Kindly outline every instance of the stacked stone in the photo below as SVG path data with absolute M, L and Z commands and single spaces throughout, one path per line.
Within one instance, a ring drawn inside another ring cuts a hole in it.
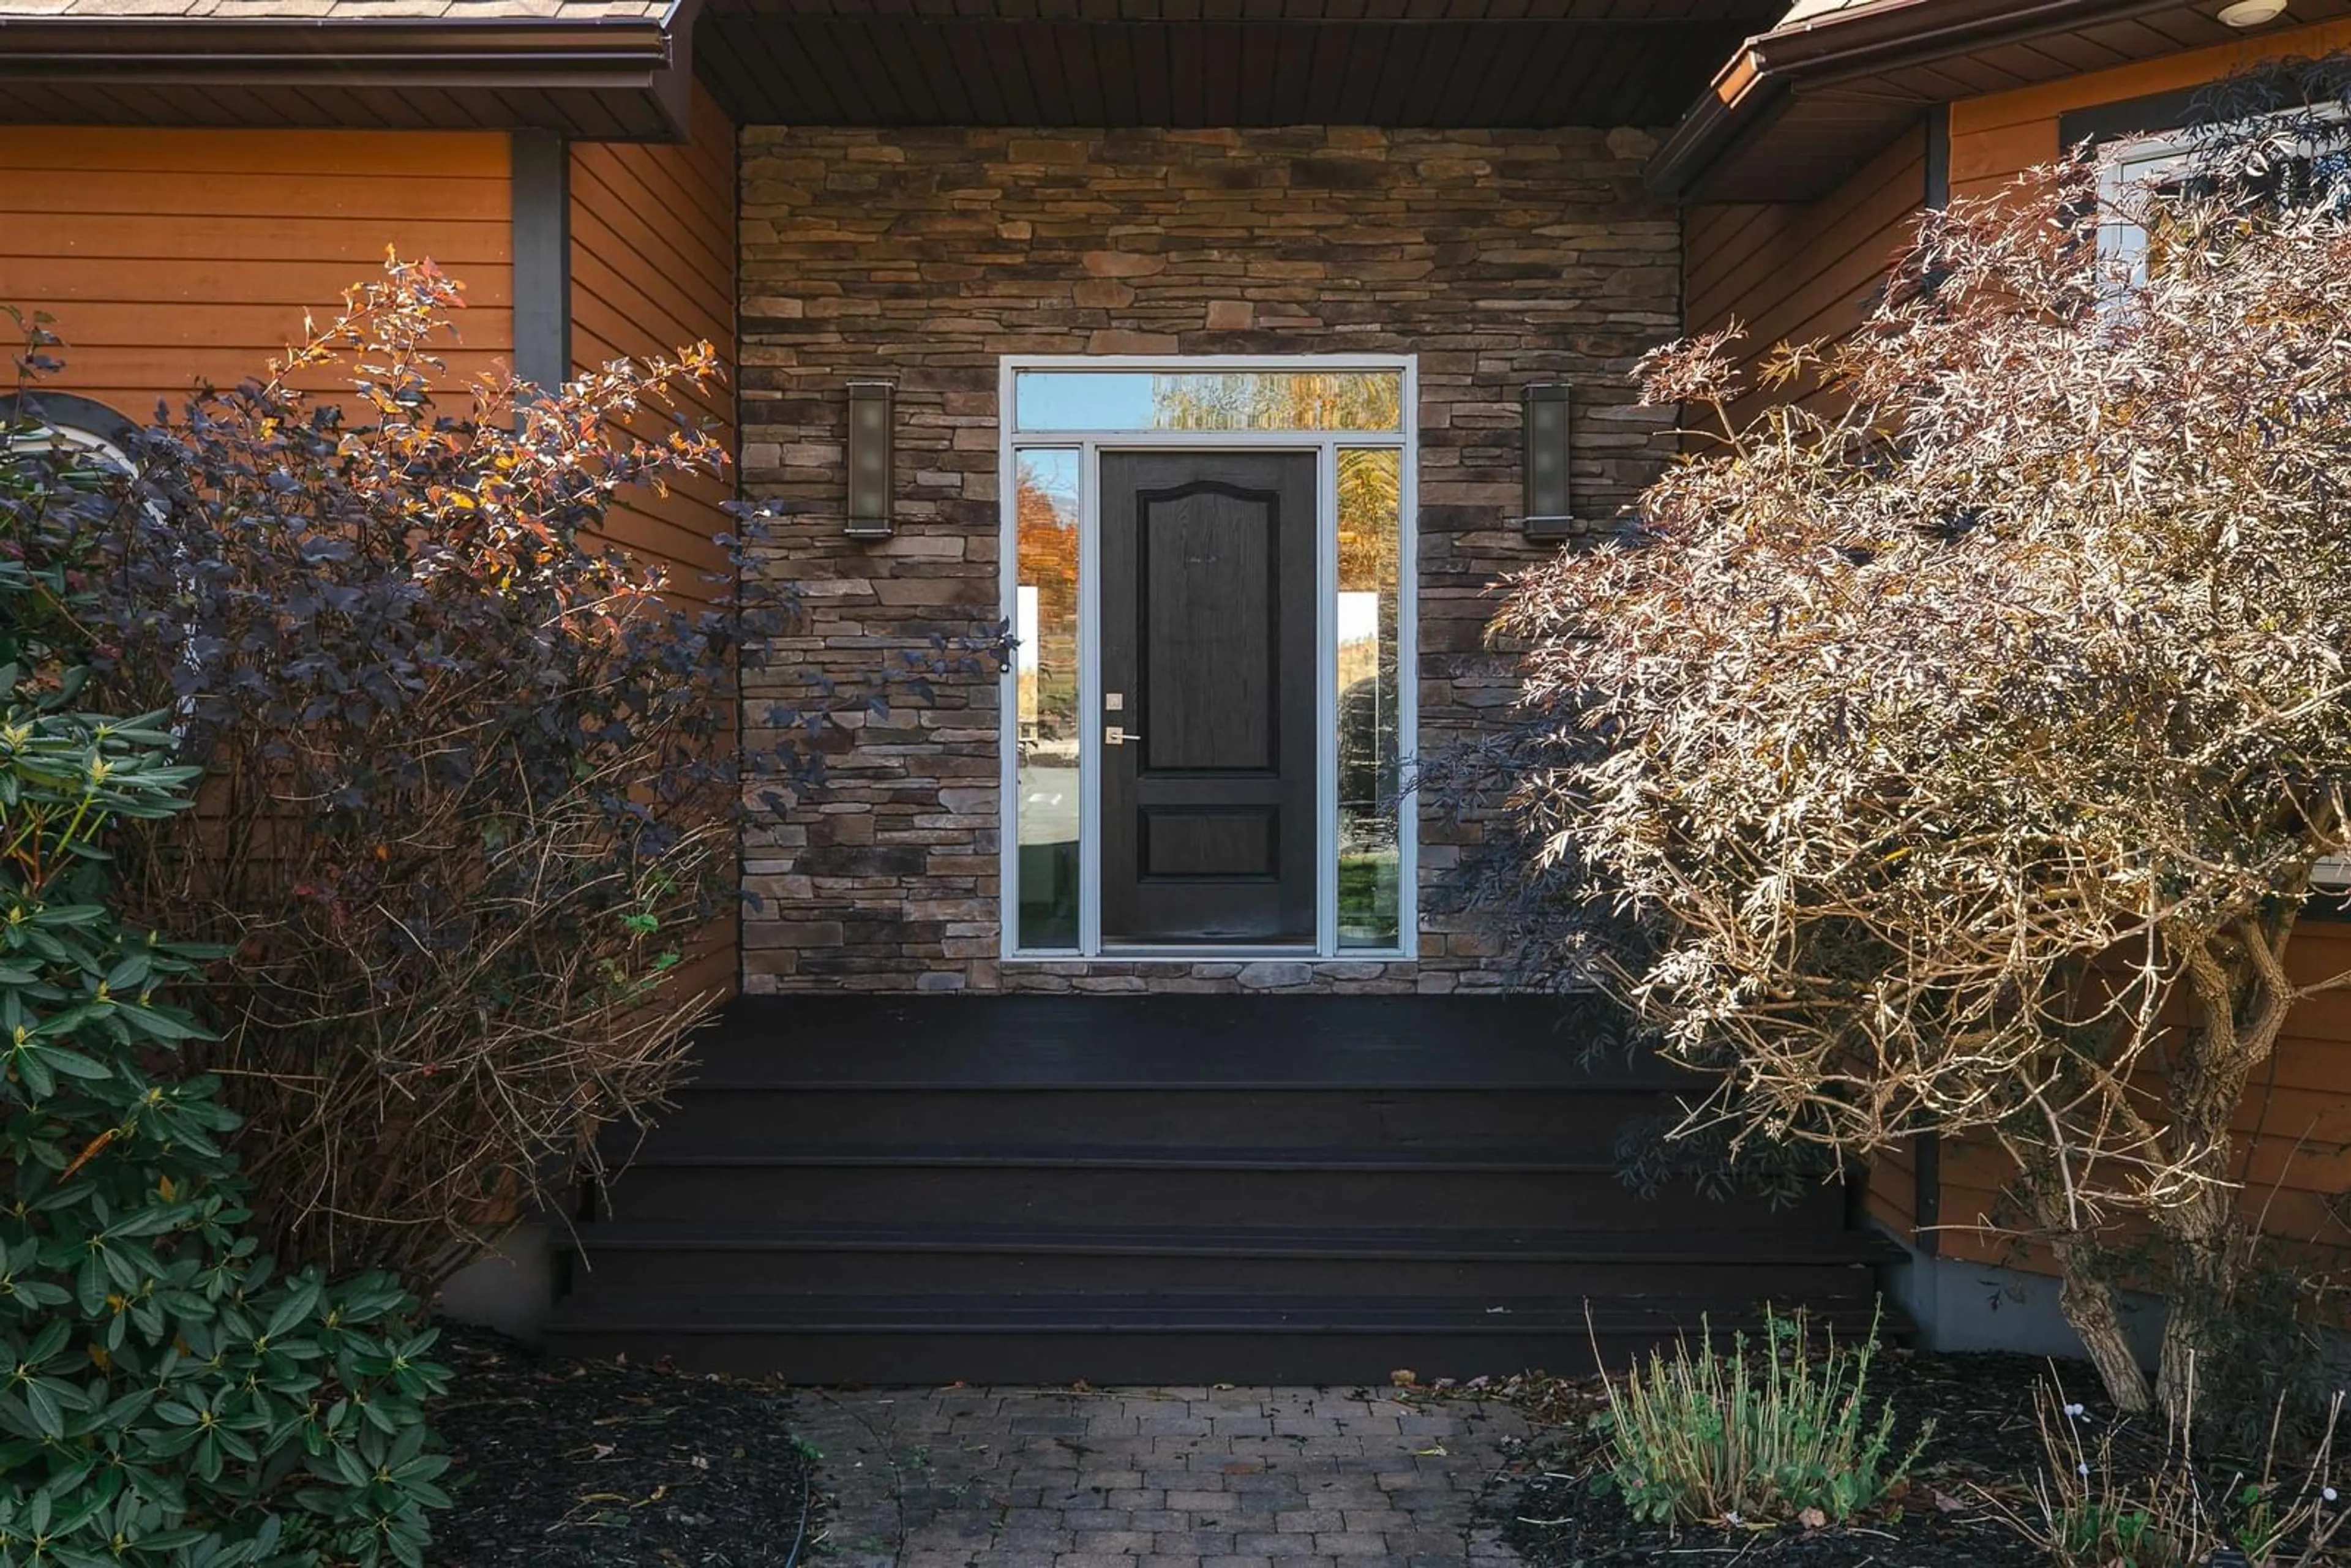
M 809 623 L 747 676 L 752 713 L 820 673 L 847 686 L 867 678 L 889 653 L 995 620 L 998 600 L 998 357 L 1009 354 L 1413 353 L 1418 357 L 1420 740 L 1426 750 L 1475 729 L 1511 698 L 1509 661 L 1484 645 L 1499 580 L 1539 558 L 1510 523 L 1520 503 L 1520 388 L 1534 380 L 1574 382 L 1573 481 L 1579 514 L 1605 518 L 1625 504 L 1673 453 L 1670 413 L 1636 406 L 1632 363 L 1679 329 L 1680 222 L 1638 182 L 1652 138 L 1629 131 L 1399 131 L 1316 127 L 1259 131 L 866 130 L 752 126 L 742 131 L 741 464 L 747 492 L 795 508 L 758 566 L 807 596 Z M 1000 963 L 998 690 L 977 680 L 942 685 L 935 701 L 865 725 L 822 799 L 748 839 L 747 876 L 762 904 L 745 920 L 746 989 L 1451 990 L 1501 983 L 1493 939 L 1464 920 L 1424 916 L 1416 962 Z M 847 381 L 897 383 L 897 534 L 884 542 L 854 542 L 841 533 Z M 1418 826 L 1423 887 L 1449 870 L 1478 827 L 1424 811 Z

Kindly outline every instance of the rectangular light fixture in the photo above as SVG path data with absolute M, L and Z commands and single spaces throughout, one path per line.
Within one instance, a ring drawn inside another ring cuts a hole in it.
M 1523 514 L 1520 523 L 1527 538 L 1539 539 L 1565 538 L 1574 531 L 1570 480 L 1570 387 L 1566 382 L 1529 383 L 1523 392 Z
M 847 488 L 845 533 L 852 538 L 882 538 L 892 535 L 894 507 L 893 478 L 893 383 L 883 382 L 854 382 L 848 383 Z

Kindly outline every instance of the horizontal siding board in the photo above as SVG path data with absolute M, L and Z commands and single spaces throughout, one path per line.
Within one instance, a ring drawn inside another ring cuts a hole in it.
M 151 417 L 159 396 L 177 411 L 199 379 L 225 388 L 265 371 L 263 360 L 282 350 L 248 348 L 78 348 L 68 340 L 65 371 L 40 383 L 52 390 L 90 396 L 140 420 Z M 510 356 L 506 349 L 494 353 L 478 350 L 441 355 L 447 367 L 440 400 L 444 411 L 455 413 L 468 407 L 462 386 L 491 371 Z M 330 402 L 351 388 L 350 376 L 310 371 L 288 379 L 291 387 Z M 70 325 L 61 318 L 58 328 Z
M 268 174 L 313 179 L 323 176 L 428 175 L 434 179 L 472 178 L 503 182 L 509 175 L 506 140 L 475 132 L 419 131 L 391 138 L 375 131 L 308 131 L 297 136 L 256 135 L 236 130 L 183 130 L 163 138 L 138 127 L 89 126 L 0 129 L 0 169 L 25 173 L 54 172 L 169 172 L 202 176 Z
M 302 336 L 304 304 L 290 302 L 222 304 L 175 299 L 135 301 L 108 300 L 59 301 L 53 308 L 60 335 L 80 349 L 136 347 L 214 349 L 247 351 L 249 371 L 260 371 L 264 361 Z M 511 342 L 512 311 L 504 308 L 466 308 L 459 319 L 465 332 L 459 342 L 476 347 L 496 345 L 501 350 Z M 339 306 L 332 298 L 309 306 L 321 328 L 329 323 Z
M 434 174 L 301 176 L 226 173 L 193 179 L 145 171 L 18 170 L 0 183 L 0 213 L 51 223 L 79 214 L 131 214 L 167 219 L 180 216 L 330 217 L 351 223 L 394 222 L 422 214 L 474 220 L 503 220 L 510 217 L 510 184 L 504 178 L 445 177 Z
M 25 297 L 84 305 L 103 303 L 148 308 L 166 300 L 180 308 L 245 296 L 276 302 L 306 301 L 322 317 L 351 285 L 371 277 L 375 269 L 345 260 L 277 260 L 258 258 L 189 257 L 184 265 L 160 268 L 153 258 L 99 256 L 78 252 L 70 256 L 23 256 L 8 260 L 7 276 L 14 289 Z M 511 274 L 505 266 L 491 266 L 474 277 L 458 277 L 465 285 L 466 311 L 456 319 L 461 329 L 488 330 L 487 312 L 510 307 Z M 299 326 L 299 310 L 279 317 L 272 327 Z
M 512 260 L 509 218 L 455 221 L 437 215 L 413 215 L 363 228 L 337 218 L 235 215 L 183 216 L 163 225 L 143 215 L 77 214 L 69 220 L 54 216 L 38 223 L 0 222 L 0 257 L 77 258 L 232 263 L 301 258 L 346 264 L 353 280 L 380 270 L 389 245 L 404 257 L 429 256 L 464 280 L 456 267 L 505 267 Z M 157 268 L 159 286 L 168 287 L 184 269 Z
M 1818 267 L 1791 264 L 1775 269 L 1773 282 L 1725 303 L 1731 306 L 1698 319 L 1716 323 L 1736 316 L 1746 324 L 1751 351 L 1764 350 L 1780 342 L 1841 341 L 1859 327 L 1910 238 L 1917 203 L 1892 204 L 1886 221 L 1862 224 L 1841 252 L 1824 241 Z

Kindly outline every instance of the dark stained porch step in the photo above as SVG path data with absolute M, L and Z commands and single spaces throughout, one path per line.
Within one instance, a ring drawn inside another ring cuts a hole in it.
M 1259 1226 L 1228 1228 L 974 1225 L 947 1232 L 930 1226 L 834 1224 L 760 1228 L 610 1225 L 592 1227 L 569 1246 L 594 1291 L 618 1293 L 744 1290 L 778 1293 L 1113 1295 L 1134 1292 L 1254 1295 L 1519 1297 L 1666 1296 L 1826 1300 L 1873 1290 L 1876 1267 L 1902 1256 L 1891 1245 L 1862 1233 L 1502 1230 L 1384 1228 L 1340 1230 Z
M 756 1227 L 770 1220 L 874 1220 L 915 1214 L 937 1228 L 981 1225 L 1285 1225 L 1301 1228 L 1438 1227 L 1472 1218 L 1485 1226 L 1543 1228 L 1637 1228 L 1667 1226 L 1782 1233 L 1842 1228 L 1843 1191 L 1823 1186 L 1781 1211 L 1744 1197 L 1713 1202 L 1686 1193 L 1646 1202 L 1624 1186 L 1613 1160 L 1561 1159 L 1547 1150 L 1063 1148 L 880 1148 L 803 1152 L 647 1155 L 619 1174 L 607 1190 L 608 1218 L 626 1222 Z
M 1219 1087 L 1320 1091 L 1348 1088 L 1574 1088 L 1658 1091 L 1687 1087 L 1699 1081 L 1627 1050 L 1622 1011 L 1593 997 L 1153 996 L 977 998 L 843 995 L 738 998 L 696 1042 L 697 1083 L 722 1091 L 796 1085 L 906 1091 Z
M 1456 1298 L 1364 1300 L 1294 1297 L 767 1297 L 745 1294 L 717 1303 L 705 1297 L 617 1297 L 561 1306 L 548 1331 L 551 1347 L 577 1355 L 640 1354 L 653 1343 L 684 1369 L 773 1374 L 800 1384 L 935 1385 L 961 1380 L 1051 1384 L 1217 1383 L 1384 1384 L 1394 1370 L 1408 1367 L 1424 1380 L 1543 1368 L 1564 1375 L 1592 1370 L 1595 1357 L 1618 1366 L 1652 1345 L 1696 1335 L 1702 1321 L 1719 1336 L 1761 1327 L 1761 1303 L 1724 1298 L 1595 1300 L 1587 1304 L 1548 1298 L 1466 1303 Z M 1867 1328 L 1873 1300 L 1813 1305 L 1814 1319 L 1845 1333 Z
M 1214 1147 L 1506 1149 L 1537 1147 L 1594 1160 L 1610 1159 L 1626 1125 L 1673 1113 L 1655 1089 L 1589 1085 L 1494 1089 L 1463 1084 L 1417 1089 L 1283 1086 L 1243 1088 L 1198 1083 L 1149 1088 L 966 1086 L 914 1092 L 841 1085 L 777 1085 L 706 1081 L 684 1087 L 651 1134 L 639 1139 L 633 1129 L 617 1128 L 606 1145 L 615 1157 L 636 1152 L 754 1153 L 781 1149 L 808 1152 L 862 1145 L 1153 1146 L 1171 1142 Z
M 1588 1300 L 1605 1354 L 1618 1359 L 1711 1317 L 1727 1330 L 1768 1300 L 1865 1322 L 1883 1249 L 1848 1232 L 1844 1190 L 1823 1186 L 1778 1211 L 1758 1197 L 1710 1202 L 1686 1181 L 1646 1201 L 1619 1179 L 1618 1136 L 1632 1121 L 1667 1115 L 1694 1082 L 1627 1048 L 1619 1014 L 1587 998 L 1205 996 L 932 998 L 839 995 L 738 1000 L 696 1045 L 698 1076 L 648 1135 L 607 1145 L 621 1165 L 565 1259 L 552 1348 L 822 1381 L 1382 1382 L 1398 1366 L 1431 1376 L 1589 1364 Z

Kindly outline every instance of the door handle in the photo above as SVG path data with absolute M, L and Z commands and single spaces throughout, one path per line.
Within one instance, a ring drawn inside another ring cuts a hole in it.
M 1133 743 L 1139 743 L 1144 739 L 1140 733 L 1114 725 L 1106 727 L 1103 743 L 1108 746 L 1117 746 Z

